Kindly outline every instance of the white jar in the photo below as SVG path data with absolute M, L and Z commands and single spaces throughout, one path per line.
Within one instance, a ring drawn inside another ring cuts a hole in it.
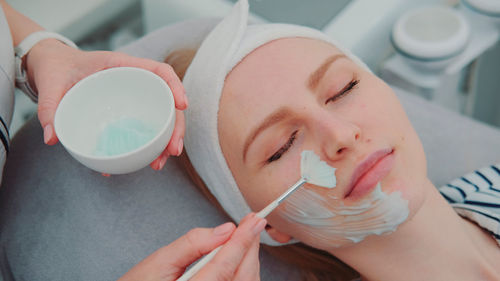
M 468 24 L 464 17 L 455 10 L 449 7 L 440 5 L 434 5 L 424 7 L 410 11 L 402 15 L 394 25 L 391 36 L 392 43 L 398 54 L 410 65 L 420 70 L 439 71 L 443 69 L 448 65 L 453 62 L 456 57 L 463 52 L 469 42 L 470 34 L 470 29 Z
M 475 26 L 484 25 L 490 25 L 494 26 L 500 30 L 500 0 L 460 0 L 460 8 L 463 13 L 468 19 L 470 24 Z

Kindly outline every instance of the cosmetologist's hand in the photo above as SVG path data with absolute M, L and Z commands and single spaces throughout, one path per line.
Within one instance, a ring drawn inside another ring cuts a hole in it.
M 189 265 L 219 246 L 226 243 L 213 259 L 194 276 L 189 280 L 194 281 L 251 281 L 260 280 L 259 273 L 260 266 L 258 257 L 260 232 L 265 228 L 266 220 L 256 217 L 253 212 L 244 218 L 237 229 L 232 223 L 227 223 L 214 228 L 195 228 L 169 245 L 161 248 L 146 258 L 121 277 L 118 281 L 172 281 L 178 279 Z
M 57 107 L 65 93 L 76 83 L 87 76 L 101 70 L 110 68 L 127 66 L 141 68 L 155 73 L 165 80 L 173 92 L 176 110 L 176 124 L 170 141 L 160 156 L 151 163 L 152 168 L 158 170 L 162 168 L 170 155 L 180 155 L 183 148 L 183 138 L 185 129 L 183 110 L 187 108 L 188 103 L 182 83 L 171 67 L 167 64 L 147 59 L 133 57 L 122 53 L 105 51 L 94 51 L 90 52 L 74 49 L 54 39 L 46 39 L 35 45 L 28 54 L 26 62 L 30 84 L 38 91 L 38 117 L 44 132 L 44 143 L 51 145 L 56 144 L 58 140 L 54 128 L 54 118 Z

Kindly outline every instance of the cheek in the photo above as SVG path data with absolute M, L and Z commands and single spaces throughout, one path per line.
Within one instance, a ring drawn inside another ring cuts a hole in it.
M 414 174 L 425 177 L 426 165 L 425 157 L 422 145 L 419 138 L 409 120 L 397 97 L 389 86 L 376 77 L 371 80 L 370 86 L 374 90 L 370 93 L 366 93 L 364 101 L 359 106 L 359 110 L 363 110 L 364 114 L 360 122 L 364 122 L 362 127 L 367 138 L 374 139 L 379 139 L 396 148 L 399 152 L 400 163 L 404 169 L 410 171 Z
M 404 198 L 408 199 L 410 203 L 410 218 L 418 211 L 425 198 L 425 189 L 427 185 L 426 163 L 424 151 L 420 141 L 410 124 L 408 124 L 408 131 L 397 148 L 399 151 L 399 159 L 394 175 L 394 189 L 402 190 Z
M 419 209 L 425 197 L 425 188 L 427 179 L 426 170 L 426 161 L 423 147 L 404 110 L 399 101 L 391 89 L 384 83 L 380 85 L 379 101 L 383 101 L 379 106 L 377 110 L 386 114 L 375 114 L 370 120 L 379 124 L 373 124 L 373 128 L 378 128 L 377 132 L 371 131 L 372 134 L 377 134 L 380 138 L 388 140 L 390 145 L 394 146 L 397 152 L 397 158 L 392 172 L 383 182 L 384 191 L 388 192 L 401 191 L 403 197 L 409 201 L 410 218 L 412 217 Z
M 237 177 L 237 181 L 239 184 L 240 190 L 251 209 L 256 212 L 260 210 L 276 199 L 290 187 L 300 179 L 300 155 L 288 154 L 286 159 L 277 160 L 278 162 L 266 165 L 270 165 L 261 172 L 255 173 L 248 171 Z

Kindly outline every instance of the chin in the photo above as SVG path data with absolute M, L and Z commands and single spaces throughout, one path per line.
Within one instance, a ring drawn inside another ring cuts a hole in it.
M 427 179 L 424 174 L 419 175 L 415 174 L 411 175 L 395 175 L 387 178 L 387 180 L 382 182 L 383 191 L 388 194 L 399 191 L 404 199 L 408 201 L 408 206 L 409 214 L 406 220 L 402 225 L 413 218 L 413 217 L 420 209 L 425 201 L 427 193 Z

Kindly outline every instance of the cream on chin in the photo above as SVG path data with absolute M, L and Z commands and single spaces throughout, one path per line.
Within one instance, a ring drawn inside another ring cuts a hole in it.
M 294 225 L 302 233 L 307 234 L 308 238 L 317 243 L 326 244 L 332 247 L 338 247 L 352 243 L 357 243 L 372 235 L 380 235 L 394 232 L 400 224 L 408 218 L 409 212 L 408 201 L 403 198 L 400 190 L 388 194 L 382 190 L 380 182 L 375 189 L 364 198 L 351 204 L 347 205 L 340 199 L 332 195 L 321 195 L 313 190 L 304 188 L 299 190 L 288 198 L 287 202 L 279 212 L 280 216 Z

